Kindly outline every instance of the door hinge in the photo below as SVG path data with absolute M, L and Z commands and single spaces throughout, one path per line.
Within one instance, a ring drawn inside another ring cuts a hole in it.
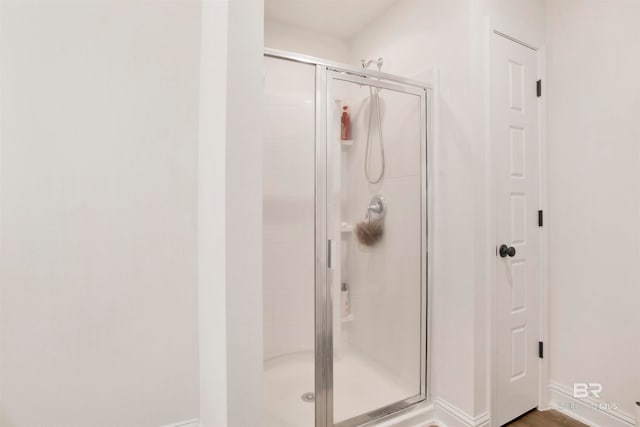
M 544 349 L 543 342 L 541 341 L 539 341 L 538 346 L 538 352 L 539 358 L 544 358 Z
M 543 210 L 539 210 L 538 213 L 538 226 L 541 227 L 543 226 Z
M 536 85 L 536 89 L 537 97 L 541 97 L 542 95 L 542 84 L 541 80 L 537 80 Z

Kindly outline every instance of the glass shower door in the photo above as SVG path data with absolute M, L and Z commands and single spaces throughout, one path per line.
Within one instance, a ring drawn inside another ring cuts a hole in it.
M 264 59 L 265 72 L 263 178 L 263 243 L 264 265 L 263 273 L 264 393 L 264 427 L 313 427 L 315 423 L 315 326 L 314 322 L 315 286 L 315 179 L 314 174 L 315 152 L 315 86 L 316 66 L 270 57 Z
M 334 423 L 341 426 L 357 425 L 424 399 L 426 395 L 426 225 L 426 93 L 424 89 L 343 73 L 327 71 L 327 235 L 331 242 L 331 257 L 327 280 L 331 297 L 330 320 L 332 352 L 330 412 Z
M 334 71 L 340 68 L 313 62 L 313 58 L 275 53 L 265 56 L 265 130 L 263 175 L 264 265 L 264 376 L 265 400 L 264 425 L 268 427 L 347 427 L 359 425 L 422 401 L 426 396 L 427 278 L 427 89 L 366 72 Z

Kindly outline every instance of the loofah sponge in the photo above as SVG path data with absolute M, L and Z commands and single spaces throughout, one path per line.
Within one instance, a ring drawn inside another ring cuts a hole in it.
M 372 246 L 379 241 L 382 237 L 384 228 L 383 224 L 383 220 L 367 220 L 369 221 L 364 221 L 357 224 L 354 231 L 360 243 L 366 246 Z

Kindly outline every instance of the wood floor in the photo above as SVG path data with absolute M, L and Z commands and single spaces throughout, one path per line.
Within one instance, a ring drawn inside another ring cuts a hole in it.
M 541 411 L 534 410 L 518 418 L 507 425 L 509 427 L 588 427 L 587 425 L 570 418 L 555 410 Z

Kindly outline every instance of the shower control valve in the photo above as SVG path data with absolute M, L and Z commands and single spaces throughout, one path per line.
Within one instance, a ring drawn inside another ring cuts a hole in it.
M 374 195 L 370 201 L 367 210 L 367 216 L 373 214 L 374 218 L 372 219 L 381 219 L 385 216 L 386 212 L 386 205 L 384 197 L 380 195 Z

